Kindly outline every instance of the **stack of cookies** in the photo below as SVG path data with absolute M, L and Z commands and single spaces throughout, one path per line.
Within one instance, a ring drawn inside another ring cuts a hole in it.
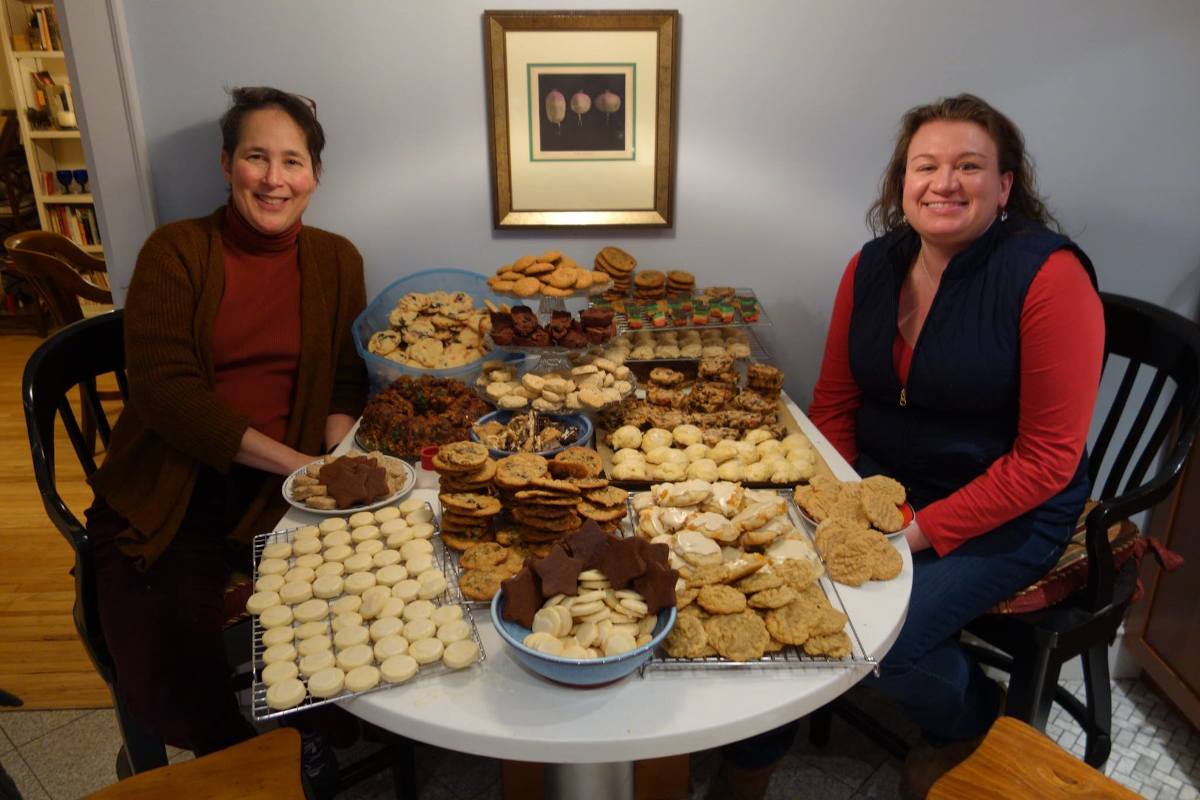
M 747 388 L 771 397 L 778 397 L 784 382 L 784 374 L 776 367 L 766 364 L 756 363 L 747 367 Z
M 612 279 L 613 287 L 607 294 L 613 297 L 626 297 L 629 293 L 634 271 L 638 265 L 635 258 L 626 252 L 616 247 L 608 246 L 600 250 L 596 255 L 594 261 L 594 266 L 596 270 L 607 275 Z
M 491 521 L 501 510 L 500 504 L 492 495 L 491 482 L 498 464 L 490 458 L 487 446 L 472 442 L 461 441 L 442 446 L 433 460 L 434 468 L 440 476 L 439 497 L 442 507 L 441 531 L 443 540 L 448 546 L 461 550 L 478 541 L 491 539 Z
M 634 282 L 634 298 L 641 301 L 662 299 L 667 294 L 667 279 L 663 272 L 655 270 L 644 270 L 636 275 Z
M 808 485 L 798 486 L 794 493 L 795 502 L 811 517 L 818 522 L 814 539 L 816 550 L 825 561 L 830 577 L 834 580 L 847 585 L 858 586 L 870 580 L 890 580 L 900 573 L 902 566 L 900 556 L 883 535 L 900 530 L 905 523 L 901 507 L 906 501 L 906 493 L 903 486 L 892 478 L 879 475 L 869 477 L 860 482 L 841 482 L 827 475 L 814 475 Z
M 687 271 L 679 270 L 672 270 L 667 273 L 666 291 L 670 294 L 691 294 L 695 286 L 695 278 L 693 274 Z
M 611 278 L 603 272 L 590 270 L 577 264 L 574 260 L 553 249 L 538 256 L 526 255 L 498 268 L 495 276 L 487 280 L 494 292 L 505 294 L 512 294 L 523 298 L 536 296 L 567 297 L 578 291 L 606 285 Z

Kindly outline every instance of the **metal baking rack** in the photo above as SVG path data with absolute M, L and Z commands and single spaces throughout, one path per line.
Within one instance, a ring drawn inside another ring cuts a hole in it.
M 641 676 L 652 670 L 674 671 L 697 670 L 793 668 L 797 669 L 836 668 L 867 666 L 878 676 L 879 668 L 877 660 L 866 654 L 852 617 L 844 605 L 836 586 L 825 573 L 818 582 L 833 607 L 846 615 L 852 649 L 850 657 L 840 659 L 807 655 L 800 646 L 788 645 L 778 652 L 765 654 L 763 658 L 755 661 L 732 661 L 719 656 L 692 659 L 669 657 L 661 648 L 638 670 Z M 785 489 L 777 492 L 784 499 L 789 517 L 799 530 L 803 530 L 812 545 L 812 534 L 802 522 L 794 503 Z M 636 536 L 636 516 L 633 509 L 633 494 L 628 499 L 629 513 L 632 529 Z
M 734 298 L 752 298 L 758 301 L 759 318 L 752 322 L 745 321 L 742 317 L 740 309 L 735 308 L 733 322 L 727 322 L 711 319 L 704 325 L 695 325 L 690 323 L 681 325 L 672 325 L 656 328 L 647 320 L 643 320 L 642 330 L 674 331 L 715 329 L 736 327 L 741 328 L 756 326 L 773 325 L 761 300 L 758 299 L 753 289 L 747 288 L 736 288 Z M 614 317 L 618 334 L 630 332 L 628 316 L 614 309 Z M 625 297 L 622 301 L 642 305 L 656 301 L 639 301 L 631 297 Z M 693 292 L 692 299 L 699 299 L 702 295 Z
M 273 719 L 367 694 L 407 686 L 433 675 L 441 675 L 463 671 L 449 669 L 441 661 L 420 665 L 416 676 L 403 684 L 390 684 L 383 680 L 374 688 L 359 692 L 344 691 L 331 698 L 317 699 L 308 694 L 300 704 L 290 709 L 280 710 L 271 709 L 266 702 L 267 687 L 261 683 L 262 658 L 265 648 L 262 643 L 263 632 L 257 616 L 252 616 L 252 653 L 254 664 L 254 679 L 251 698 L 252 713 L 256 722 Z M 447 578 L 447 590 L 431 601 L 436 605 L 464 605 L 457 579 L 451 580 L 451 572 L 457 573 L 457 566 L 452 567 L 445 545 L 435 536 L 434 556 L 436 562 Z M 277 542 L 292 542 L 297 527 L 256 535 L 253 542 L 254 571 L 253 580 L 256 585 L 258 578 L 258 565 L 265 545 Z M 473 616 L 468 609 L 462 618 L 468 622 L 472 639 L 478 647 L 477 665 L 486 660 L 486 654 Z M 431 522 L 438 530 L 438 516 L 430 503 L 426 502 L 426 507 L 435 516 Z M 327 634 L 333 639 L 332 617 L 326 617 Z M 304 675 L 297 675 L 298 679 L 306 683 Z M 331 598 L 330 605 L 339 598 Z M 289 556 L 289 564 L 295 560 Z

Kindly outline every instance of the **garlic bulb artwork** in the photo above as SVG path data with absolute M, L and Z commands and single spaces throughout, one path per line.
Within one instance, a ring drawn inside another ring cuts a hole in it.
M 577 125 L 582 126 L 582 115 L 586 113 L 590 110 L 592 103 L 590 96 L 582 91 L 578 91 L 571 97 L 570 104 L 571 111 L 577 115 Z
M 564 95 L 560 92 L 555 90 L 548 93 L 545 100 L 545 106 L 547 119 L 558 127 L 559 132 L 561 135 L 561 123 L 565 117 L 566 113 L 566 101 Z
M 621 98 L 616 94 L 608 90 L 604 90 L 595 100 L 595 105 L 597 109 L 605 114 L 605 123 L 607 127 L 611 114 L 621 109 Z

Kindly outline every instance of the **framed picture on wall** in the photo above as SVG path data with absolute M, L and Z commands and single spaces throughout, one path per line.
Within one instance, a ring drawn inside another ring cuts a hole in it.
M 484 13 L 494 225 L 498 228 L 668 227 L 672 226 L 679 16 L 677 10 L 655 11 L 488 11 Z

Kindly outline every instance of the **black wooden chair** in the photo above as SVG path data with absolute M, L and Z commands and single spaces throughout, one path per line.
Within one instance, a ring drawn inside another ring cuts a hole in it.
M 1102 292 L 1106 329 L 1103 387 L 1116 382 L 1114 398 L 1106 411 L 1098 407 L 1096 419 L 1103 420 L 1088 458 L 1093 497 L 1099 501 L 1085 516 L 1087 584 L 1059 604 L 1024 614 L 986 614 L 966 629 L 989 646 L 966 645 L 982 662 L 1010 673 L 1005 713 L 1044 731 L 1051 702 L 1057 702 L 1080 723 L 1087 736 L 1085 762 L 1100 769 L 1111 750 L 1111 686 L 1107 653 L 1137 589 L 1137 558 L 1129 558 L 1117 570 L 1108 534 L 1110 528 L 1156 505 L 1173 491 L 1200 428 L 1200 327 L 1176 313 L 1140 300 Z M 908 746 L 848 701 L 839 701 L 830 708 L 901 759 Z M 1057 683 L 1061 665 L 1076 657 L 1082 657 L 1087 702 L 1081 702 Z M 829 712 L 814 717 L 810 735 L 816 744 L 828 738 Z

